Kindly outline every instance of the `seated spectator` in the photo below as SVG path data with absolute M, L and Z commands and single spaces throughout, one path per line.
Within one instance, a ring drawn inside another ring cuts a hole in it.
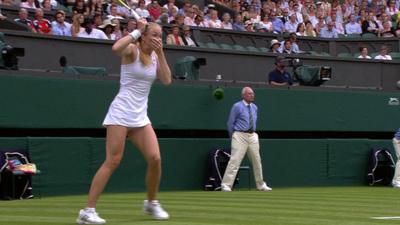
M 222 28 L 222 23 L 220 19 L 219 21 L 218 15 L 218 11 L 216 10 L 212 10 L 210 13 L 210 18 L 208 22 L 208 27 L 211 28 Z
M 138 6 L 135 10 L 140 17 L 144 18 L 148 21 L 152 20 L 151 19 L 150 13 L 149 12 L 146 8 L 145 1 L 143 0 L 139 0 L 138 5 Z
M 300 53 L 304 53 L 304 51 L 300 50 L 298 45 L 297 42 L 298 41 L 296 33 L 295 34 L 294 32 L 289 34 L 290 36 L 289 41 L 290 39 L 291 45 L 291 52 L 298 54 Z
M 279 49 L 281 45 L 281 43 L 276 39 L 272 39 L 270 43 L 270 52 L 273 53 L 280 53 Z
M 103 19 L 101 14 L 95 14 L 93 18 L 93 26 L 96 28 L 103 24 Z M 82 21 L 83 23 L 83 20 Z
M 185 14 L 184 23 L 184 25 L 192 26 L 196 26 L 195 21 L 194 21 L 196 16 L 195 11 L 192 7 L 190 7 L 186 10 Z
M 311 22 L 310 21 L 306 21 L 305 24 L 305 36 L 310 37 L 316 37 L 316 33 Z
M 226 29 L 232 30 L 233 29 L 231 21 L 230 14 L 228 13 L 224 13 L 224 14 L 222 18 L 221 28 Z
M 35 28 L 38 33 L 47 34 L 52 34 L 52 29 L 50 21 L 44 18 L 44 14 L 42 9 L 41 8 L 37 8 L 35 11 L 35 18 L 36 18 L 33 22 Z
M 137 23 L 136 19 L 132 18 L 131 17 L 128 21 L 127 26 L 127 30 L 129 33 L 135 31 L 133 30 L 137 29 Z
M 334 26 L 334 27 L 336 30 L 338 34 L 344 34 L 344 30 L 342 22 L 338 21 L 337 22 L 337 17 L 332 17 L 331 20 L 332 18 L 331 22 L 333 22 Z
M 333 23 L 332 21 L 327 24 L 327 27 L 322 28 L 321 31 L 320 37 L 325 38 L 338 38 L 338 34 L 335 27 L 334 26 L 334 21 Z
M 269 84 L 278 86 L 282 86 L 293 85 L 292 77 L 291 76 L 285 69 L 285 63 L 284 65 L 285 58 L 281 56 L 278 56 L 275 61 L 275 69 L 269 73 L 268 78 L 268 80 Z
M 191 31 L 189 26 L 185 25 L 182 27 L 183 31 L 182 39 L 185 46 L 189 46 L 194 47 L 198 46 L 193 36 L 192 35 Z
M 296 35 L 299 36 L 306 36 L 306 28 L 304 23 L 299 23 L 296 30 Z
M 190 0 L 185 0 L 183 3 L 183 7 L 178 9 L 178 14 L 185 16 L 187 16 L 187 13 L 190 8 L 191 10 L 192 5 Z M 192 9 L 193 13 L 195 12 Z
M 124 30 L 121 27 L 120 20 L 116 19 L 112 19 L 114 20 L 111 20 L 111 23 L 115 25 L 113 33 L 115 36 L 115 40 L 118 40 L 122 38 L 123 36 L 122 30 Z
M 259 23 L 260 28 L 262 28 L 266 30 L 268 32 L 273 32 L 273 27 L 272 23 L 269 19 L 269 15 L 265 14 L 262 19 Z
M 397 22 L 397 24 L 395 32 L 396 37 L 400 37 L 400 18 Z
M 198 27 L 207 27 L 207 25 L 204 21 L 204 20 L 203 16 L 199 15 L 196 15 L 195 18 L 194 23 L 195 21 L 195 26 Z
M 388 1 L 387 10 L 388 14 L 391 16 L 395 15 L 399 13 L 399 6 L 396 6 L 396 0 L 390 0 Z
M 280 53 L 287 54 L 292 54 L 292 45 L 290 40 L 289 39 L 284 41 L 283 40 L 283 44 L 281 44 L 279 51 Z
M 374 16 L 373 12 L 369 12 L 367 16 L 365 21 L 362 24 L 362 30 L 363 34 L 366 33 L 372 33 L 376 35 L 378 35 L 379 31 L 379 27 L 376 21 L 374 21 Z
M 184 46 L 184 43 L 180 35 L 179 25 L 173 25 L 171 29 L 171 34 L 168 35 L 166 39 L 166 44 L 171 45 Z
M 110 20 L 115 18 L 116 19 L 124 19 L 121 15 L 121 13 L 118 13 L 117 5 L 114 5 L 114 4 L 110 6 L 110 13 L 111 14 L 107 15 L 107 19 L 111 19 Z
M 84 0 L 76 0 L 74 6 L 72 8 L 73 15 L 78 14 L 78 13 L 81 14 L 85 16 L 89 16 L 90 10 L 90 9 L 86 4 Z
M 39 8 L 35 5 L 35 1 L 33 0 L 26 0 L 25 2 L 21 2 L 20 5 L 20 7 L 25 8 L 29 8 L 34 9 Z
M 238 13 L 239 14 L 236 14 L 234 18 L 235 18 L 234 21 L 233 26 L 232 24 L 233 30 L 241 31 L 245 31 L 246 30 L 244 25 L 242 15 Z
M 45 11 L 52 11 L 54 9 L 52 5 L 50 0 L 43 0 L 41 4 L 41 8 Z
M 156 21 L 158 19 L 162 12 L 161 10 L 161 6 L 159 4 L 157 0 L 152 0 L 150 4 L 148 4 L 147 9 L 149 11 L 151 18 L 152 21 Z
M 313 25 L 314 28 L 317 36 L 320 36 L 321 32 L 324 27 L 325 29 L 327 25 L 323 16 L 322 17 L 322 13 L 318 13 L 317 15 L 318 21 L 315 25 Z
M 349 22 L 345 25 L 345 30 L 346 34 L 360 34 L 362 33 L 361 26 L 360 24 L 356 22 L 356 19 L 354 14 L 351 14 L 349 18 Z
M 111 20 L 107 19 L 103 21 L 103 24 L 98 27 L 98 28 L 102 30 L 109 40 L 116 40 L 116 36 L 113 32 L 116 25 L 111 22 Z M 116 20 L 118 20 L 117 18 Z
M 33 23 L 33 21 L 29 20 L 28 17 L 28 12 L 26 8 L 20 8 L 18 18 L 14 20 L 19 23 L 21 23 L 26 25 L 30 28 L 32 32 L 36 33 L 37 32 Z
M 370 59 L 372 58 L 368 55 L 368 51 L 367 47 L 360 47 L 360 55 L 357 57 L 360 59 Z
M 84 16 L 81 14 L 77 14 L 73 16 L 73 20 L 71 28 L 71 34 L 73 37 L 77 37 L 78 33 L 82 32 L 85 29 L 82 26 L 82 25 L 84 22 Z
M 99 30 L 100 29 L 93 28 L 92 21 L 89 17 L 85 18 L 83 23 L 82 24 L 82 25 L 84 29 L 80 31 L 77 35 L 77 37 L 87 38 L 100 39 L 108 40 L 108 38 L 103 31 Z
M 379 55 L 375 56 L 374 60 L 375 59 L 382 60 L 392 60 L 392 58 L 389 54 L 388 56 L 388 47 L 385 45 L 383 45 L 380 50 Z
M 284 26 L 284 25 L 281 19 L 277 17 L 276 16 L 276 12 L 272 11 L 270 14 L 270 19 L 272 23 L 273 27 L 273 32 L 279 34 L 283 33 L 285 29 Z
M 250 32 L 254 32 L 253 23 L 249 20 L 248 19 L 245 23 L 245 31 Z
M 296 32 L 298 24 L 296 14 L 291 14 L 289 17 L 289 22 L 288 20 L 285 24 L 285 32 L 290 33 Z
M 70 24 L 67 22 L 65 22 L 65 12 L 61 10 L 58 10 L 55 14 L 55 21 L 52 22 L 52 31 L 53 35 L 68 36 L 72 36 L 71 31 L 71 24 Z
M 175 1 L 176 0 L 168 0 L 166 4 L 163 5 L 164 8 L 170 9 L 170 7 L 173 7 L 176 11 L 177 13 L 179 10 L 180 9 L 176 6 Z
M 381 37 L 394 37 L 396 36 L 395 33 L 390 24 L 387 20 L 386 22 L 383 23 L 383 28 L 384 29 L 380 30 L 379 35 Z

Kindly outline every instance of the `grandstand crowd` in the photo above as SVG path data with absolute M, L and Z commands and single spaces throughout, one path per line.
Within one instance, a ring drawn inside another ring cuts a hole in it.
M 366 36 L 389 37 L 400 37 L 400 0 L 345 0 L 341 3 L 337 0 L 324 0 L 316 2 L 312 0 L 216 0 L 214 4 L 210 4 L 202 8 L 186 0 L 181 4 L 176 4 L 174 0 L 170 0 L 161 6 L 158 0 L 127 0 L 126 3 L 140 15 L 150 21 L 166 24 L 172 24 L 221 29 L 226 29 L 251 32 L 268 32 L 278 34 L 295 33 L 299 36 L 304 36 L 330 38 L 336 38 L 344 36 Z M 116 40 L 135 29 L 135 21 L 132 17 L 130 10 L 124 7 L 116 0 L 109 1 L 99 0 L 0 0 L 0 4 L 21 7 L 17 21 L 26 24 L 35 32 L 49 34 L 69 36 L 80 36 Z M 57 11 L 54 20 L 50 21 L 44 18 L 43 11 Z M 220 11 L 216 10 L 216 5 L 223 5 L 235 13 L 224 13 L 220 15 Z M 88 27 L 85 23 L 91 23 L 95 34 L 86 36 L 82 31 Z M 35 18 L 28 18 L 28 13 L 25 9 L 35 9 Z M 72 12 L 72 21 L 65 21 L 66 13 Z M 92 19 L 85 22 L 84 18 L 90 16 Z M 124 21 L 122 27 L 120 20 Z M 5 17 L 0 15 L 0 19 Z

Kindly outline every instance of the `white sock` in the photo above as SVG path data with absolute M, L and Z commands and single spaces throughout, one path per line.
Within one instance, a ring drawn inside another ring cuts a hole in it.
M 84 212 L 93 213 L 96 211 L 95 208 L 91 208 L 87 207 L 84 209 L 86 211 Z

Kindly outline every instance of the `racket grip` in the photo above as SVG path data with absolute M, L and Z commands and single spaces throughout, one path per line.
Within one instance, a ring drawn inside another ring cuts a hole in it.
M 138 14 L 134 9 L 131 9 L 130 11 L 133 17 L 137 20 L 139 20 L 141 18 Z

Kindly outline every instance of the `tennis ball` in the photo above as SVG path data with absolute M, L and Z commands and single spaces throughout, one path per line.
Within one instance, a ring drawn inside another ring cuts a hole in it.
M 213 91 L 213 95 L 215 99 L 220 100 L 224 98 L 224 90 L 221 88 L 217 88 Z

